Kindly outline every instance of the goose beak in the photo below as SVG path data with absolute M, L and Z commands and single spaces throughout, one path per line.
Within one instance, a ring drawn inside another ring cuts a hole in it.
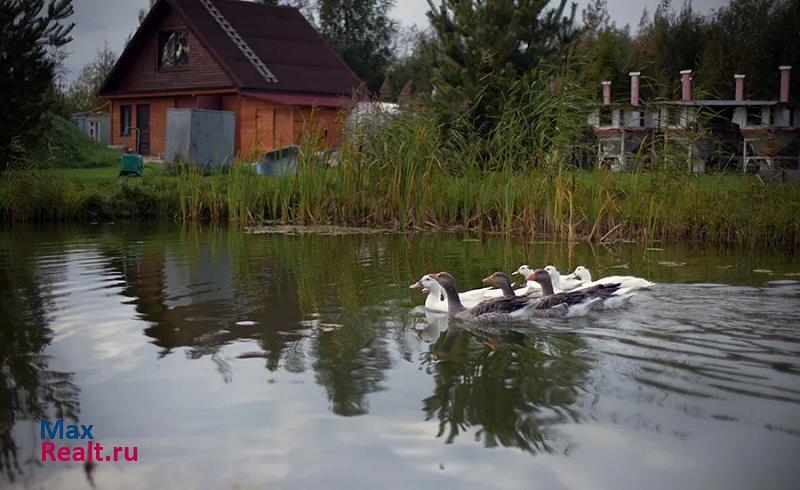
M 521 269 L 518 269 L 514 271 L 513 270 L 512 275 L 523 275 L 523 273 L 519 270 Z
M 528 281 L 535 281 L 536 275 L 535 273 L 531 273 L 526 279 Z
M 423 285 L 419 281 L 409 286 L 410 289 L 423 289 Z
M 483 284 L 492 285 L 492 275 L 490 275 L 482 279 Z

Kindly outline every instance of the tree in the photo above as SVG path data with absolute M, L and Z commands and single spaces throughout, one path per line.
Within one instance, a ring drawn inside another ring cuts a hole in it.
M 387 94 L 381 93 L 382 100 L 391 101 L 396 101 L 405 90 L 404 97 L 407 102 L 418 94 L 430 94 L 432 87 L 433 68 L 438 47 L 434 35 L 431 31 L 420 31 L 415 27 L 400 30 L 395 43 L 397 47 L 395 60 L 387 72 L 385 82 L 387 86 Z
M 430 0 L 428 16 L 440 46 L 434 70 L 435 93 L 433 100 L 443 114 L 455 112 L 466 115 L 468 120 L 481 131 L 488 130 L 512 83 L 540 64 L 560 64 L 567 48 L 575 39 L 574 8 L 565 16 L 566 0 L 562 0 L 556 8 L 546 9 L 549 0 L 510 0 L 481 2 L 454 0 L 442 0 L 438 7 Z
M 97 94 L 102 84 L 107 77 L 114 65 L 117 58 L 116 54 L 105 45 L 104 47 L 98 50 L 93 61 L 83 67 L 78 78 L 70 84 L 65 93 L 65 104 L 69 112 L 83 112 L 96 108 L 102 104 L 103 102 L 97 98 Z
M 710 20 L 704 48 L 699 65 L 698 76 L 704 85 L 710 86 L 721 98 L 732 98 L 734 91 L 734 73 L 746 74 L 745 92 L 748 98 L 773 100 L 777 98 L 779 82 L 778 65 L 800 66 L 800 0 L 734 0 L 727 6 L 719 10 Z
M 371 91 L 377 92 L 383 83 L 387 69 L 392 61 L 393 42 L 397 27 L 396 22 L 389 18 L 388 13 L 394 4 L 393 0 L 319 0 L 318 5 L 319 27 L 332 46 L 364 82 Z
M 679 95 L 680 85 L 679 71 L 686 69 L 697 69 L 705 45 L 707 25 L 706 19 L 694 10 L 690 1 L 686 1 L 677 14 L 673 9 L 670 0 L 661 0 L 654 14 L 652 21 L 640 25 L 640 31 L 632 46 L 631 70 L 642 71 L 652 82 L 651 95 L 669 98 L 675 98 Z M 643 96 L 647 98 L 648 90 L 643 90 Z
M 25 146 L 35 138 L 43 128 L 48 101 L 54 90 L 56 62 L 53 52 L 71 41 L 70 33 L 75 24 L 65 22 L 73 13 L 72 0 L 50 0 L 45 8 L 45 0 L 3 0 L 0 4 L 0 91 L 4 95 L 0 100 L 0 171 L 21 160 Z
M 600 82 L 606 80 L 612 81 L 612 87 L 624 86 L 627 82 L 631 53 L 631 38 L 629 34 L 628 26 L 620 28 L 610 21 L 606 0 L 595 0 L 582 11 L 584 29 L 574 47 L 572 59 L 575 63 L 575 77 L 579 84 L 597 99 L 601 95 Z

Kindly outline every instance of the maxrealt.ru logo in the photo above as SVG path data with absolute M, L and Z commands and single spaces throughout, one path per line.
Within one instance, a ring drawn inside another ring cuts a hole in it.
M 75 424 L 65 425 L 62 419 L 57 419 L 54 424 L 44 420 L 40 420 L 41 457 L 41 461 L 99 461 L 130 461 L 138 461 L 138 446 L 111 446 L 106 453 L 103 445 L 94 441 L 93 425 Z M 86 441 L 85 445 L 81 443 L 75 445 L 72 441 Z

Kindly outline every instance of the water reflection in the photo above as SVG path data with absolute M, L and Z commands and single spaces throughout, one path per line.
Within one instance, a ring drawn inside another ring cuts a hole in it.
M 471 429 L 475 431 L 473 437 L 487 447 L 502 446 L 519 448 L 532 453 L 557 451 L 558 447 L 554 426 L 581 418 L 571 407 L 584 389 L 585 378 L 591 363 L 586 344 L 575 334 L 554 336 L 526 331 L 491 328 L 463 328 L 454 324 L 431 345 L 428 358 L 434 360 L 426 367 L 436 383 L 434 394 L 424 399 L 425 418 L 439 421 L 438 437 L 444 437 L 449 444 L 459 435 Z
M 785 487 L 786 456 L 800 450 L 798 312 L 800 263 L 792 256 L 699 250 L 657 251 L 625 246 L 603 249 L 548 243 L 515 242 L 502 237 L 482 237 L 479 242 L 456 235 L 248 235 L 235 231 L 204 229 L 107 228 L 71 231 L 0 233 L 0 464 L 8 481 L 25 474 L 31 434 L 19 428 L 41 416 L 85 417 L 119 439 L 149 437 L 143 443 L 186 479 L 176 486 L 230 487 L 239 482 L 291 481 L 302 487 L 308 470 L 324 483 L 328 459 L 373 457 L 358 470 L 375 481 L 386 478 L 385 467 L 415 466 L 413 487 L 452 483 L 453 475 L 438 467 L 470 469 L 476 461 L 490 461 L 520 470 L 504 487 L 516 488 L 559 465 L 591 482 L 598 461 L 624 452 L 645 478 L 607 488 L 639 488 L 683 456 L 709 465 L 679 474 L 701 473 L 722 488 L 720 465 L 768 457 L 775 470 L 763 480 Z M 512 270 L 522 263 L 557 263 L 562 269 L 585 263 L 601 275 L 619 265 L 665 284 L 639 297 L 632 308 L 594 318 L 548 321 L 528 328 L 464 328 L 418 308 L 424 298 L 406 287 L 424 272 L 450 270 L 465 288 L 479 285 L 488 270 Z M 127 470 L 128 488 L 158 487 L 158 466 L 151 462 Z M 637 459 L 645 447 L 657 447 L 659 468 Z M 725 446 L 717 433 L 759 443 Z M 298 456 L 305 447 L 321 448 L 319 460 Z M 98 486 L 109 485 L 109 469 L 97 469 Z M 56 478 L 42 487 L 69 488 L 78 486 Z M 255 458 L 275 460 L 270 467 L 240 463 Z M 473 482 L 485 487 L 498 483 L 484 474 Z M 69 469 L 52 466 L 46 470 L 57 476 Z
M 13 434 L 16 425 L 26 421 L 33 421 L 50 416 L 77 421 L 80 413 L 80 388 L 73 382 L 74 373 L 54 370 L 49 367 L 49 360 L 45 351 L 53 339 L 53 332 L 49 327 L 48 308 L 42 284 L 53 280 L 53 272 L 36 266 L 30 243 L 13 241 L 0 236 L 0 326 L 0 422 L 0 469 L 11 482 L 24 474 L 24 466 L 34 463 L 32 456 L 24 456 L 21 464 L 18 444 Z

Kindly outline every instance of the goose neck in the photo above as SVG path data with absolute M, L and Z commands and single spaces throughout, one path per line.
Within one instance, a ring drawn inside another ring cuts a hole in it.
M 448 310 L 451 315 L 466 310 L 461 302 L 457 292 L 451 285 L 446 284 L 441 286 L 444 290 L 447 297 L 448 305 Z

